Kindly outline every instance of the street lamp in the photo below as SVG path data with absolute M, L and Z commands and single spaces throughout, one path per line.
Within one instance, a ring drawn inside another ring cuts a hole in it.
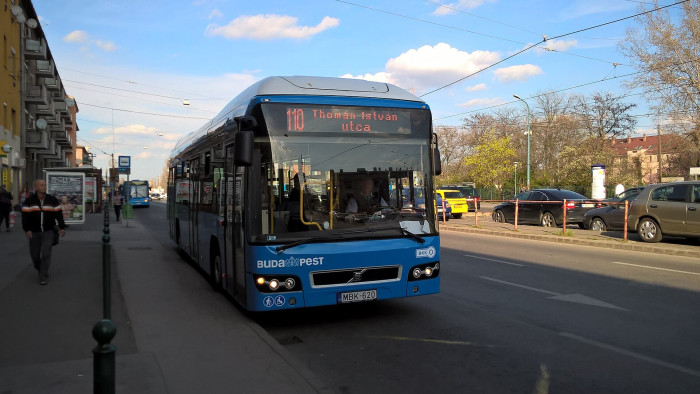
M 517 162 L 518 161 L 514 162 L 514 199 L 517 194 L 517 167 L 519 163 Z
M 521 101 L 526 105 L 527 113 L 527 172 L 526 170 L 527 178 L 527 190 L 530 190 L 530 167 L 531 169 L 530 160 L 530 137 L 531 133 L 530 128 L 530 110 L 529 106 L 526 101 L 522 99 L 517 95 L 514 94 L 513 97 Z

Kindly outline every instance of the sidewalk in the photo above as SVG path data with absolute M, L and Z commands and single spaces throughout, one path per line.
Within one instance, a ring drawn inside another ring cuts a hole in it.
M 130 220 L 127 228 L 124 223 L 112 223 L 110 227 L 112 259 L 112 318 L 118 329 L 112 344 L 116 347 L 116 391 L 123 393 L 218 393 L 229 392 L 268 393 L 271 387 L 283 387 L 287 393 L 329 392 L 321 381 L 292 357 L 282 346 L 220 294 L 214 292 L 173 249 L 161 246 L 137 220 Z M 0 326 L 0 393 L 91 393 L 93 381 L 92 350 L 97 344 L 91 335 L 92 326 L 102 317 L 102 234 L 104 215 L 89 214 L 84 225 L 71 225 L 66 235 L 53 250 L 50 284 L 41 287 L 29 258 L 28 245 L 20 226 L 0 235 L 0 315 L 4 324 Z M 198 280 L 185 281 L 181 279 L 185 270 L 185 277 L 192 273 Z
M 491 217 L 491 206 L 482 202 L 482 209 L 478 213 L 478 228 L 475 224 L 475 212 L 466 213 L 461 219 L 451 219 L 446 222 L 440 222 L 440 231 L 452 231 L 487 234 L 495 236 L 517 238 L 598 247 L 690 257 L 700 258 L 700 241 L 673 237 L 665 237 L 660 243 L 647 243 L 643 241 L 634 233 L 628 233 L 628 241 L 623 240 L 623 231 L 613 231 L 599 232 L 581 229 L 576 225 L 567 225 L 567 235 L 563 235 L 562 227 L 550 228 L 534 225 L 525 225 L 519 224 L 516 232 L 513 224 L 494 222 Z

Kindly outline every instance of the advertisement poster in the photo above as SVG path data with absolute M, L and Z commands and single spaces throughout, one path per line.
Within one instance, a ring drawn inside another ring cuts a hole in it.
M 66 224 L 84 223 L 85 219 L 85 174 L 79 173 L 46 172 L 47 193 L 53 195 L 59 200 L 63 215 L 64 220 Z
M 95 202 L 96 190 L 96 178 L 94 177 L 86 177 L 85 180 L 85 202 Z

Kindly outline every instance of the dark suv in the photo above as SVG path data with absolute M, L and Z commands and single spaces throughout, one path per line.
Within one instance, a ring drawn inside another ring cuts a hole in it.
M 659 242 L 664 235 L 679 236 L 694 238 L 700 237 L 700 182 L 695 181 L 656 184 L 647 186 L 632 203 L 629 210 L 628 221 L 629 231 L 636 231 L 642 240 L 646 242 Z
M 467 203 L 469 212 L 475 212 L 475 207 L 481 210 L 480 201 L 481 203 L 481 198 L 479 193 L 474 187 L 470 186 L 442 186 L 438 188 L 448 190 L 457 190 L 461 192 L 463 196 L 467 199 Z

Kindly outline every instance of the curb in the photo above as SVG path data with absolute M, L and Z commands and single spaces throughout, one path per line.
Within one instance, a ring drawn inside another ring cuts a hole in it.
M 660 254 L 688 257 L 700 258 L 700 249 L 696 250 L 684 250 L 661 246 L 635 243 L 628 243 L 631 241 L 599 240 L 586 240 L 569 237 L 552 235 L 544 235 L 520 233 L 513 231 L 508 232 L 504 231 L 497 231 L 472 227 L 463 227 L 451 226 L 448 224 L 441 224 L 440 231 L 450 231 L 491 235 L 505 237 L 534 240 L 557 243 L 571 244 L 596 247 Z

